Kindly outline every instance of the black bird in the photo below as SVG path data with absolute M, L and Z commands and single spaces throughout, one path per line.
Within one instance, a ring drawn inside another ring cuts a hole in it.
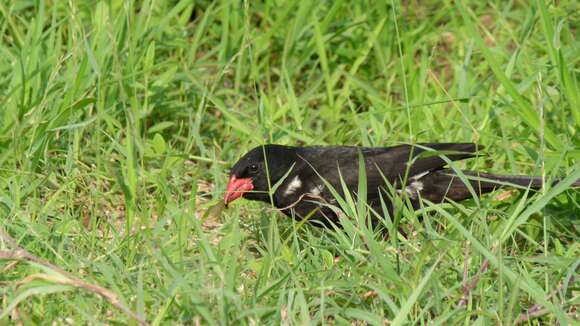
M 421 199 L 426 199 L 437 204 L 445 200 L 459 201 L 474 197 L 469 188 L 452 169 L 446 168 L 447 160 L 454 161 L 475 157 L 483 147 L 472 143 L 421 143 L 421 144 L 374 148 L 347 146 L 325 146 L 295 147 L 270 144 L 256 147 L 243 156 L 232 168 L 224 199 L 226 205 L 241 197 L 271 203 L 287 215 L 300 220 L 308 216 L 308 221 L 321 226 L 339 225 L 337 202 L 327 185 L 332 186 L 340 196 L 344 198 L 340 177 L 354 196 L 358 188 L 360 156 L 364 157 L 367 189 L 367 205 L 382 215 L 381 196 L 388 207 L 389 214 L 393 215 L 393 206 L 390 198 L 394 195 L 406 196 L 414 209 L 419 208 Z M 535 176 L 517 176 L 499 175 L 469 171 L 462 171 L 477 196 L 490 192 L 504 185 L 536 189 L 542 188 L 542 178 Z M 580 179 L 573 186 L 580 187 Z M 275 189 L 271 197 L 269 189 Z

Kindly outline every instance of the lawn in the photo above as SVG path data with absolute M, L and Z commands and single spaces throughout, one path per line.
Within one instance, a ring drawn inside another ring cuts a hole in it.
M 361 325 L 448 324 L 511 325 L 570 324 L 579 321 L 580 192 L 569 187 L 580 175 L 580 9 L 578 1 L 359 1 L 180 1 L 174 0 L 110 1 L 2 0 L 0 12 L 0 324 L 214 325 L 311 324 Z M 537 192 L 501 190 L 477 200 L 434 206 L 425 203 L 425 215 L 401 209 L 392 222 L 405 233 L 385 238 L 365 226 L 360 215 L 341 230 L 324 230 L 291 220 L 267 205 L 241 200 L 220 212 L 229 167 L 250 148 L 263 143 L 383 146 L 419 142 L 472 142 L 486 146 L 485 155 L 458 166 L 507 174 L 531 174 L 562 181 Z

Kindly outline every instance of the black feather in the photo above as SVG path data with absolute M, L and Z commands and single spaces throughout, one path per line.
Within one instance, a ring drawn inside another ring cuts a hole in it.
M 295 147 L 275 145 L 266 145 L 257 147 L 242 157 L 233 167 L 231 173 L 237 177 L 251 177 L 254 184 L 254 192 L 245 194 L 245 198 L 270 202 L 270 198 L 267 194 L 268 188 L 275 184 L 280 184 L 273 195 L 274 205 L 288 215 L 300 219 L 309 216 L 311 222 L 326 225 L 333 223 L 338 224 L 335 198 L 326 185 L 330 184 L 342 197 L 341 177 L 352 194 L 358 189 L 359 152 L 363 155 L 366 172 L 367 204 L 380 213 L 380 197 L 388 201 L 391 194 L 387 189 L 394 188 L 397 194 L 408 196 L 413 207 L 419 207 L 421 198 L 427 199 L 433 202 L 441 202 L 447 199 L 458 201 L 473 197 L 468 186 L 451 170 L 446 168 L 448 161 L 457 161 L 478 156 L 483 147 L 472 143 L 421 143 L 414 145 L 400 145 L 392 147 L 372 148 L 348 146 L 325 146 Z M 468 171 L 463 171 L 476 195 L 479 196 L 506 185 L 535 189 L 543 187 L 541 178 L 533 176 L 506 176 Z M 249 165 L 258 165 L 262 171 L 253 175 L 248 175 Z M 391 203 L 387 201 L 387 206 L 392 209 Z M 580 186 L 580 179 L 574 185 Z

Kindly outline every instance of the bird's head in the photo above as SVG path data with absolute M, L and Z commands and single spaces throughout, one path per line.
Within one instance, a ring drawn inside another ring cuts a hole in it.
M 269 202 L 269 190 L 277 181 L 281 179 L 292 166 L 296 160 L 296 155 L 295 148 L 286 146 L 269 144 L 259 146 L 251 150 L 242 157 L 235 163 L 230 172 L 230 177 L 224 198 L 226 206 L 233 201 L 241 197 L 248 199 Z

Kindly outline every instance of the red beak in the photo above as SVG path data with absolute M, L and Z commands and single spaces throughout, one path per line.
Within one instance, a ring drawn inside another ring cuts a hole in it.
M 243 196 L 244 193 L 251 191 L 254 187 L 251 178 L 242 178 L 238 179 L 235 175 L 232 175 L 229 180 L 224 198 L 224 201 L 226 206 L 231 202 Z

